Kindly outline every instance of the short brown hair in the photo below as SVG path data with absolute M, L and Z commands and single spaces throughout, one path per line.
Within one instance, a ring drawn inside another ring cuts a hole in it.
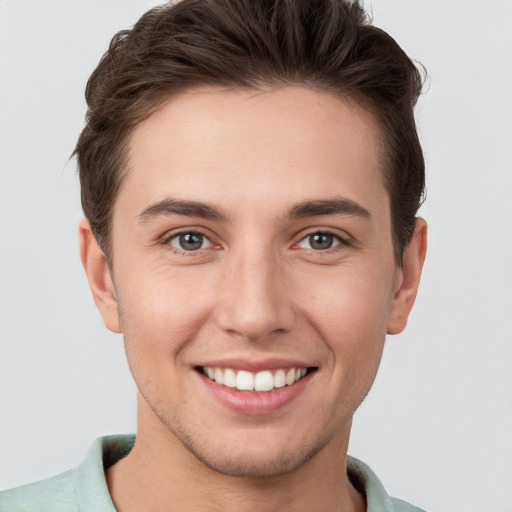
M 80 176 L 82 205 L 99 245 L 109 259 L 112 210 L 126 169 L 127 139 L 132 130 L 172 96 L 192 87 L 211 86 L 250 88 L 298 84 L 354 100 L 372 113 L 380 125 L 385 156 L 382 171 L 390 198 L 395 259 L 400 265 L 403 251 L 414 231 L 415 217 L 424 193 L 424 160 L 415 125 L 413 110 L 423 85 L 421 73 L 392 37 L 382 30 L 372 25 L 360 2 L 347 0 L 183 0 L 154 8 L 142 16 L 132 29 L 118 32 L 87 83 L 86 94 L 88 108 L 86 123 L 75 148 Z

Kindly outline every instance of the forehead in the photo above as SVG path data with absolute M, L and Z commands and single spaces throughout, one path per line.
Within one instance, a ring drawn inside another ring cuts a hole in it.
M 376 123 L 371 114 L 353 102 L 329 94 L 300 87 L 285 87 L 261 91 L 247 90 L 197 89 L 172 98 L 133 131 L 129 141 L 129 165 L 118 202 L 128 201 L 141 209 L 169 195 L 179 194 L 180 198 L 211 202 L 221 202 L 228 208 L 244 202 L 247 208 L 255 201 L 259 206 L 292 203 L 312 198 L 323 198 L 327 195 L 344 195 L 357 202 L 368 202 L 368 194 L 387 195 L 384 190 L 381 166 L 379 135 Z

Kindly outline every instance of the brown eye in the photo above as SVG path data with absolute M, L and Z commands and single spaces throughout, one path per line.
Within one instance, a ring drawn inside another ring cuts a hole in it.
M 184 251 L 196 251 L 207 247 L 212 244 L 205 236 L 200 233 L 194 232 L 182 232 L 184 233 L 179 233 L 171 237 L 169 241 L 170 245 L 176 248 L 180 249 Z

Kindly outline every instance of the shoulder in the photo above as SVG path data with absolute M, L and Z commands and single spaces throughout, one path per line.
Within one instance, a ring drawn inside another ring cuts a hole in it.
M 393 505 L 393 511 L 396 512 L 425 512 L 424 510 L 412 505 L 409 503 L 399 499 L 395 498 L 390 498 L 391 501 Z
M 354 486 L 358 491 L 366 496 L 367 506 L 367 512 L 425 512 L 424 510 L 414 506 L 402 500 L 396 498 L 390 497 L 379 479 L 369 466 L 359 460 L 349 456 L 347 460 L 347 468 L 350 480 Z
M 53 512 L 74 512 L 78 511 L 78 506 L 74 489 L 74 469 L 44 480 L 5 491 L 0 493 L 0 511 L 4 512 L 45 512 L 50 510 Z
M 122 436 L 107 436 L 96 440 L 90 448 L 85 458 L 77 468 L 44 480 L 5 491 L 0 493 L 0 512 L 77 512 L 81 511 L 108 512 L 116 512 L 111 500 L 105 476 L 105 468 L 122 458 L 132 449 L 135 439 L 134 435 Z

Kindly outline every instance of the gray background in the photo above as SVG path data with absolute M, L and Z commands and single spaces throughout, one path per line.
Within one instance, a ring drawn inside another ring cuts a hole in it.
M 431 86 L 418 107 L 418 122 L 427 160 L 429 195 L 421 213 L 430 224 L 430 245 L 422 287 L 406 333 L 389 338 L 375 387 L 356 415 L 350 453 L 364 460 L 378 473 L 390 493 L 435 512 L 512 512 L 512 175 L 512 1 L 373 0 L 374 22 L 390 32 L 412 56 L 429 68 Z M 83 123 L 85 108 L 83 92 L 87 78 L 116 30 L 130 26 L 154 1 L 36 1 L 0 0 L 0 488 L 6 488 L 60 472 L 79 463 L 94 437 L 135 430 L 135 388 L 125 362 L 121 338 L 106 331 L 94 306 L 78 257 L 76 227 L 81 214 L 74 162 L 67 161 Z

